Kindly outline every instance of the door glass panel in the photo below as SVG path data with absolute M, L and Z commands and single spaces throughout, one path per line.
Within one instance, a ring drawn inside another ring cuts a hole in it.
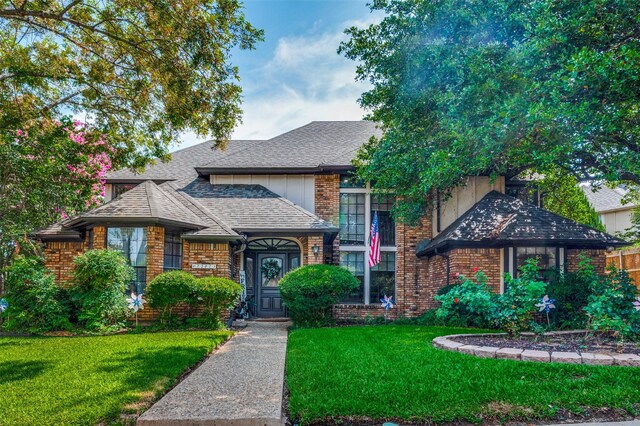
M 262 287 L 277 287 L 279 281 L 282 277 L 283 271 L 283 259 L 279 257 L 266 257 L 261 260 L 261 265 L 260 270 L 262 277 Z

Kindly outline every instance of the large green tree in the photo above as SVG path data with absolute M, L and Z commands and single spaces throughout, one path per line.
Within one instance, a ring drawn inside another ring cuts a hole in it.
M 183 131 L 193 131 L 200 136 L 211 135 L 223 144 L 241 117 L 238 69 L 230 63 L 233 48 L 250 49 L 263 35 L 246 21 L 239 0 L 168 0 L 146 1 L 111 0 L 0 0 L 0 130 L 26 129 L 38 125 L 42 119 L 53 119 L 75 113 L 86 115 L 91 126 L 102 130 L 112 143 L 128 149 L 127 163 L 139 167 L 147 158 L 165 155 L 169 144 Z
M 462 183 L 467 175 L 492 174 L 514 175 L 525 169 L 543 173 L 558 168 L 566 170 L 577 177 L 606 181 L 640 181 L 640 5 L 637 0 L 477 0 L 375 0 L 371 8 L 386 11 L 386 17 L 378 24 L 362 29 L 354 27 L 347 30 L 351 38 L 340 46 L 340 52 L 359 62 L 356 77 L 372 83 L 373 88 L 361 96 L 361 105 L 371 110 L 370 118 L 381 123 L 385 131 L 383 139 L 371 141 L 359 154 L 359 172 L 364 179 L 375 181 L 378 188 L 395 190 L 402 200 L 397 211 L 399 218 L 409 220 L 419 217 L 429 205 L 426 195 L 436 190 L 445 192 Z

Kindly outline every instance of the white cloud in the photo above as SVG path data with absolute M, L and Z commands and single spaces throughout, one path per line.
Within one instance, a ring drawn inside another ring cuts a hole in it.
M 343 32 L 345 28 L 352 26 L 364 27 L 380 21 L 381 15 L 371 14 L 364 20 L 355 20 L 344 22 L 338 30 L 299 36 L 280 38 L 271 58 L 263 67 L 248 71 L 242 80 L 244 93 L 243 113 L 243 122 L 235 129 L 233 139 L 267 139 L 312 121 L 327 120 L 361 120 L 365 112 L 359 107 L 357 100 L 362 93 L 370 88 L 368 83 L 355 81 L 356 63 L 337 54 L 338 45 L 347 37 Z M 192 134 L 185 134 L 182 146 L 192 145 L 199 140 Z

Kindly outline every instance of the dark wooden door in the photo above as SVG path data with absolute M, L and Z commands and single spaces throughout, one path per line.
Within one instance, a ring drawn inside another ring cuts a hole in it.
M 266 318 L 283 317 L 286 315 L 280 294 L 278 283 L 282 277 L 288 270 L 287 254 L 278 254 L 260 253 L 258 257 L 256 278 L 257 276 L 257 316 Z M 262 273 L 262 266 L 269 263 L 279 265 L 279 271 L 276 277 L 270 279 Z

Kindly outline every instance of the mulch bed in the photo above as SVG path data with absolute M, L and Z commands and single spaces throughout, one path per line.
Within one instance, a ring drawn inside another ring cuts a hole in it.
M 518 338 L 509 338 L 506 336 L 480 336 L 450 337 L 451 340 L 461 343 L 472 345 L 531 350 L 586 353 L 598 353 L 611 355 L 623 353 L 640 355 L 640 347 L 637 343 L 627 342 L 623 345 L 619 345 L 615 339 L 610 336 L 602 335 L 591 335 L 587 336 L 584 332 L 577 334 L 566 334 L 538 337 L 540 336 L 521 336 Z

